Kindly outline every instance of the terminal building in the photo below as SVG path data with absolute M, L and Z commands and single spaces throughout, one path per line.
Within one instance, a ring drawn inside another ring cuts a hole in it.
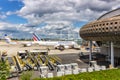
M 96 41 L 99 45 L 101 48 L 101 54 L 103 54 L 107 56 L 108 56 L 108 61 L 110 61 L 112 66 L 114 67 L 115 66 L 120 66 L 120 8 L 113 10 L 104 14 L 98 18 L 98 19 L 83 26 L 80 30 L 80 34 L 81 38 L 83 38 L 85 40 L 92 42 L 92 41 Z M 92 51 L 91 52 L 92 54 Z

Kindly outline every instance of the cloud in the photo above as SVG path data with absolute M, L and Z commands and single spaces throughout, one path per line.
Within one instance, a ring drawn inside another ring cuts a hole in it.
M 0 15 L 1 20 L 2 19 L 4 19 L 8 16 L 4 15 Z
M 14 35 L 10 37 L 17 38 L 25 38 L 27 35 L 27 37 L 31 38 L 29 37 L 31 36 L 29 32 L 30 32 L 30 28 L 25 26 L 22 25 L 24 24 L 13 24 L 6 22 L 4 22 L 0 21 L 0 33 L 2 36 L 3 38 L 4 34 L 12 35 Z M 26 36 L 25 35 L 26 33 Z M 28 34 L 29 34 L 29 35 L 28 36 Z
M 35 32 L 39 34 L 39 35 L 43 37 L 54 38 L 61 38 L 62 35 L 62 38 L 66 38 L 64 39 L 68 38 L 68 35 L 74 35 L 72 34 L 77 35 L 78 35 L 79 28 L 75 28 L 72 24 L 72 23 L 65 21 L 58 22 L 60 21 L 56 22 L 47 22 L 47 25 L 46 25 L 42 27 L 35 28 Z M 75 36 L 71 36 L 71 38 L 73 37 Z M 77 37 L 78 39 L 78 36 Z
M 7 16 L 12 15 L 17 13 L 15 12 L 10 11 L 6 12 L 6 14 Z
M 34 23 L 35 24 L 44 22 L 49 21 L 72 21 L 70 22 L 75 21 L 89 21 L 94 20 L 100 16 L 101 14 L 102 12 L 102 14 L 108 11 L 113 10 L 111 9 L 115 6 L 118 6 L 119 4 L 119 0 L 114 0 L 116 1 L 110 0 L 90 0 L 92 1 L 84 0 L 62 0 L 58 2 L 59 1 L 53 0 L 24 0 L 22 1 L 24 5 L 18 12 L 18 16 L 19 15 L 27 19 L 30 23 Z
M 16 14 L 19 16 L 28 20 L 28 23 L 24 24 L 16 24 L 4 23 L 3 25 L 3 22 L 0 22 L 0 24 L 2 23 L 2 25 L 6 27 L 1 27 L 0 26 L 1 32 L 6 30 L 7 32 L 10 28 L 11 32 L 12 30 L 16 30 L 16 34 L 19 33 L 19 35 L 23 35 L 24 32 L 27 35 L 35 31 L 39 34 L 37 35 L 43 36 L 54 37 L 54 35 L 60 35 L 61 29 L 63 34 L 64 33 L 66 34 L 72 30 L 71 32 L 77 34 L 79 30 L 80 29 L 73 26 L 73 22 L 88 22 L 96 19 L 103 14 L 111 10 L 115 9 L 119 7 L 120 0 L 84 0 L 59 0 L 61 1 L 55 0 L 22 0 L 20 1 L 24 4 L 23 5 L 20 10 L 18 10 L 15 12 L 8 11 L 5 15 L 1 14 L 0 13 L 0 18 L 4 18 L 9 15 Z M 41 26 L 39 25 L 43 23 L 47 24 L 43 26 Z M 13 0 L 8 0 L 11 1 L 15 1 Z M 21 0 L 16 0 L 19 1 Z M 20 31 L 17 31 L 18 30 Z
M 0 22 L 0 33 L 4 33 L 2 34 L 9 33 L 15 33 L 15 34 L 20 32 L 17 30 L 17 25 L 8 23 L 6 22 Z
M 5 19 L 7 17 L 4 12 L 1 11 L 0 14 L 0 19 Z
M 59 22 L 47 22 L 46 25 L 45 25 L 41 27 L 29 24 L 13 24 L 5 22 L 0 22 L 0 33 L 2 36 L 3 38 L 4 34 L 8 34 L 10 37 L 15 38 L 32 38 L 32 34 L 30 34 L 34 32 L 36 33 L 42 38 L 61 38 L 61 36 L 66 39 L 68 36 L 68 35 L 72 35 L 74 33 L 76 35 L 78 35 L 78 32 L 79 28 L 77 28 L 77 29 L 73 27 L 73 26 L 70 22 L 60 21 L 62 22 L 57 21 Z M 69 36 L 69 38 L 71 38 L 74 36 Z

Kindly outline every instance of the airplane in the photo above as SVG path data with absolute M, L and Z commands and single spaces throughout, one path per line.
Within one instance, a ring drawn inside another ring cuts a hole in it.
M 34 43 L 32 42 L 27 42 L 29 41 L 25 42 L 18 42 L 12 41 L 10 37 L 6 34 L 5 33 L 4 38 L 6 42 L 7 43 L 12 45 L 21 44 L 25 47 L 28 47 L 32 45 Z
M 26 41 L 28 42 L 13 42 L 10 37 L 6 34 L 5 35 L 5 41 L 9 44 L 13 44 L 11 45 L 17 44 L 21 44 L 25 47 L 28 47 L 34 45 L 32 44 L 37 44 L 41 46 L 43 45 L 44 46 L 54 46 L 55 49 L 63 49 L 74 48 L 79 45 L 75 42 L 73 41 L 44 41 L 39 38 L 34 32 L 33 34 L 33 41 L 28 41 L 30 42 Z
M 18 44 L 16 42 L 12 42 L 11 38 L 9 36 L 8 37 L 6 33 L 5 35 L 5 39 L 6 43 L 11 44 Z
M 63 48 L 61 49 L 65 48 L 66 49 L 70 48 L 74 48 L 79 45 L 75 42 L 73 41 L 44 41 L 39 38 L 34 32 L 33 34 L 33 38 L 34 42 L 40 45 L 49 46 L 54 46 L 55 49 L 59 49 Z

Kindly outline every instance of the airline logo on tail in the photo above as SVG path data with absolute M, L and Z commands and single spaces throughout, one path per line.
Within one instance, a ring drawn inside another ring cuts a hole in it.
M 18 44 L 16 42 L 12 42 L 11 38 L 6 34 L 5 35 L 4 34 L 6 43 L 11 44 Z
M 33 40 L 36 41 L 40 41 L 40 39 L 34 32 L 33 34 Z
M 8 37 L 6 33 L 5 36 L 5 41 L 8 43 L 12 42 L 11 41 L 10 37 L 9 36 Z

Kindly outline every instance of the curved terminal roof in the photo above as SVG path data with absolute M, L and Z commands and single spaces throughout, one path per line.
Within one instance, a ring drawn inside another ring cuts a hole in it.
M 91 22 L 87 24 L 80 29 L 80 35 L 83 39 L 87 40 L 98 41 L 120 41 L 120 8 L 115 10 L 114 10 L 107 13 L 103 15 L 99 18 L 98 19 L 98 20 Z
M 104 14 L 97 19 L 98 20 L 108 18 L 120 15 L 120 8 L 113 10 Z

